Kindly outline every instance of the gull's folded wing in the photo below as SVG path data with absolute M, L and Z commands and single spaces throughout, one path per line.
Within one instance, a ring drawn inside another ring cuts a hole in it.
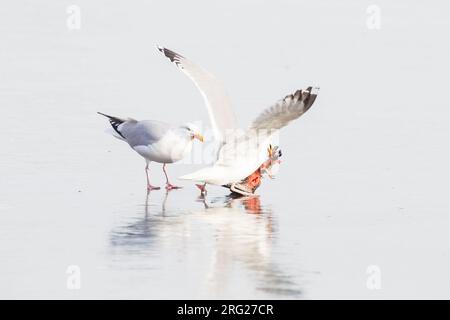
M 182 71 L 192 80 L 200 91 L 206 104 L 214 134 L 216 140 L 222 142 L 225 137 L 225 133 L 229 130 L 234 130 L 237 126 L 236 119 L 229 99 L 221 82 L 211 74 L 184 57 L 166 48 L 158 47 L 158 50 L 173 62 Z

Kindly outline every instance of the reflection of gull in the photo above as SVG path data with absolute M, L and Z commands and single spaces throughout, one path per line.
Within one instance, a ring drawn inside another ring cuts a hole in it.
M 267 160 L 267 149 L 277 131 L 299 117 L 311 107 L 317 95 L 318 89 L 310 87 L 305 90 L 298 90 L 293 94 L 287 96 L 263 112 L 254 120 L 249 129 L 243 132 L 238 132 L 236 122 L 231 105 L 223 87 L 216 78 L 184 57 L 168 49 L 159 47 L 160 51 L 173 62 L 186 74 L 190 77 L 202 93 L 208 109 L 215 137 L 222 146 L 219 150 L 218 158 L 214 165 L 180 177 L 182 179 L 191 180 L 218 185 L 224 185 L 237 182 L 249 176 Z
M 98 113 L 108 118 L 113 129 L 111 133 L 117 138 L 128 143 L 130 147 L 145 159 L 146 163 L 145 172 L 146 170 L 147 186 L 147 190 L 160 189 L 151 185 L 149 179 L 149 163 L 152 161 L 163 163 L 163 169 L 166 179 L 166 189 L 171 189 L 178 188 L 170 183 L 165 167 L 167 163 L 171 163 L 179 161 L 191 151 L 193 139 L 196 138 L 203 142 L 203 137 L 194 124 L 186 124 L 176 127 L 159 121 L 147 120 L 139 121 L 132 119 L 123 119 L 100 113 Z
M 126 221 L 113 229 L 110 235 L 110 242 L 113 249 L 120 253 L 124 252 L 141 254 L 149 254 L 172 241 L 173 234 L 180 234 L 184 236 L 188 236 L 190 232 L 188 223 L 181 217 L 176 214 L 179 212 L 172 212 L 166 208 L 169 196 L 169 192 L 167 190 L 161 202 L 161 204 L 149 203 L 151 193 L 147 193 L 145 200 L 144 209 L 143 213 L 139 211 L 137 216 L 127 214 Z
M 114 229 L 111 233 L 110 241 L 114 248 L 122 248 L 131 252 L 141 252 L 145 249 L 152 246 L 154 241 L 158 241 L 158 235 L 157 224 L 155 221 L 161 220 L 166 210 L 165 206 L 168 196 L 168 192 L 166 192 L 160 210 L 162 216 L 150 215 L 149 208 L 149 192 L 145 198 L 144 215 L 137 218 L 128 218 L 126 223 Z
M 195 279 L 197 292 L 206 297 L 229 297 L 237 295 L 233 283 L 246 281 L 246 288 L 266 296 L 297 297 L 300 293 L 296 279 L 288 274 L 284 269 L 277 265 L 272 254 L 274 242 L 277 237 L 276 222 L 271 209 L 261 204 L 260 199 L 256 197 L 241 197 L 229 196 L 210 199 L 202 198 L 204 209 L 182 211 L 170 208 L 170 199 L 165 196 L 161 203 L 146 203 L 144 211 L 133 217 L 127 212 L 127 220 L 114 228 L 110 234 L 111 253 L 114 257 L 114 268 L 153 269 L 159 275 L 164 273 L 160 268 L 170 268 L 171 272 L 178 272 L 178 267 L 172 263 L 177 262 L 185 268 L 197 268 L 200 264 L 207 272 L 196 275 L 204 278 Z M 241 296 L 245 297 L 249 293 L 241 292 Z M 170 267 L 166 266 L 167 260 L 171 262 Z M 233 272 L 239 270 L 238 275 Z
M 214 230 L 215 245 L 208 275 L 209 290 L 218 295 L 226 295 L 227 290 L 232 290 L 227 285 L 235 267 L 241 265 L 249 272 L 249 276 L 257 280 L 257 289 L 270 294 L 289 296 L 297 296 L 301 293 L 293 278 L 285 273 L 273 262 L 272 253 L 273 242 L 276 237 L 276 232 L 272 210 L 261 205 L 260 197 L 248 197 L 229 196 L 213 199 L 208 205 L 206 198 L 202 197 L 207 215 L 202 216 L 203 220 L 212 226 Z M 217 206 L 218 201 L 223 205 Z

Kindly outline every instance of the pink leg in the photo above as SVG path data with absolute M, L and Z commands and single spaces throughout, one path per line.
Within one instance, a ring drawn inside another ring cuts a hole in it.
M 202 184 L 204 185 L 200 184 L 196 184 L 196 186 L 200 189 L 201 193 L 201 195 L 203 195 L 207 194 L 206 185 L 206 183 Z
M 163 165 L 163 169 L 166 179 L 166 190 L 168 190 L 179 189 L 183 187 L 172 185 L 169 181 L 169 179 L 165 168 L 166 164 Z
M 147 190 L 150 191 L 155 190 L 159 190 L 160 188 L 161 187 L 151 185 L 150 183 L 149 176 L 149 164 L 147 161 L 147 164 L 145 168 L 146 175 L 147 181 Z

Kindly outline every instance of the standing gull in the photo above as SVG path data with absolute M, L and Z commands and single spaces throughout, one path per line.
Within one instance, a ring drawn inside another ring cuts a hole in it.
M 123 119 L 98 112 L 100 114 L 108 118 L 113 130 L 112 132 L 113 136 L 128 143 L 130 147 L 145 159 L 146 163 L 145 169 L 147 181 L 147 187 L 148 191 L 159 189 L 159 187 L 151 185 L 149 175 L 149 164 L 151 161 L 163 163 L 163 169 L 166 179 L 166 190 L 181 188 L 170 183 L 166 169 L 166 164 L 177 162 L 186 156 L 192 149 L 193 140 L 197 139 L 203 142 L 203 137 L 196 126 L 190 123 L 179 126 L 172 126 L 163 122 L 151 120 L 138 121 L 133 119 Z
M 122 119 L 100 113 L 108 118 L 114 130 L 111 132 L 115 137 L 125 141 L 137 152 L 145 158 L 147 164 L 145 169 L 147 177 L 147 190 L 160 189 L 151 185 L 149 181 L 148 168 L 149 162 L 153 161 L 163 163 L 163 168 L 166 178 L 166 189 L 171 189 L 178 188 L 169 182 L 165 168 L 165 163 L 172 163 L 180 160 L 189 153 L 192 147 L 192 140 L 196 138 L 203 142 L 203 137 L 195 126 L 191 124 L 184 125 L 178 128 L 156 121 L 138 121 L 131 119 Z M 189 76 L 199 89 L 205 101 L 217 146 L 221 145 L 227 130 L 236 128 L 236 120 L 229 100 L 221 83 L 214 76 L 183 57 L 168 49 L 158 47 L 159 50 Z

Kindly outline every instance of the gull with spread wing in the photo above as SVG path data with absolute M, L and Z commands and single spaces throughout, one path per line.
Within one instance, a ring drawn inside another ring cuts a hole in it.
M 247 130 L 239 130 L 234 113 L 223 86 L 213 75 L 199 67 L 186 58 L 166 48 L 158 47 L 158 49 L 195 83 L 204 98 L 208 111 L 215 138 L 218 144 L 217 160 L 213 165 L 183 176 L 179 179 L 196 181 L 204 184 L 199 186 L 204 193 L 206 183 L 228 187 L 233 191 L 243 194 L 251 194 L 255 191 L 252 187 L 250 192 L 239 187 L 251 177 L 262 173 L 270 165 L 273 158 L 273 142 L 279 130 L 301 116 L 311 107 L 315 100 L 319 89 L 310 87 L 304 90 L 298 90 L 282 99 L 272 106 L 263 111 L 252 123 Z M 282 154 L 280 150 L 276 158 Z

